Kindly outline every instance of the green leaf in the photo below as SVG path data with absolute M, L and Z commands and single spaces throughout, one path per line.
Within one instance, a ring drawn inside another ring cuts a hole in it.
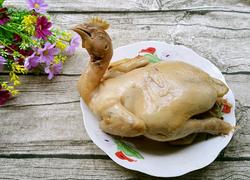
M 4 7 L 3 6 L 3 2 L 6 0 L 0 0 L 0 8 Z
M 153 63 L 157 63 L 157 62 L 161 61 L 157 56 L 150 54 L 145 54 L 144 57 L 146 57 L 149 61 L 149 62 Z
M 139 159 L 144 159 L 144 157 L 137 151 L 131 146 L 120 140 L 115 139 L 115 142 L 117 146 L 117 149 L 123 152 L 128 156 L 133 157 L 135 157 Z

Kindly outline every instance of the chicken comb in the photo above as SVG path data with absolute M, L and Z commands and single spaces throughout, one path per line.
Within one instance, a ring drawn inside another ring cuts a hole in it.
M 107 30 L 109 27 L 109 23 L 101 18 L 99 17 L 93 17 L 89 19 L 88 24 L 95 25 L 100 27 L 104 30 Z

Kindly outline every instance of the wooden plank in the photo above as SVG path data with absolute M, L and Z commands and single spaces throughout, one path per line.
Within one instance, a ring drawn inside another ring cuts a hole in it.
M 250 13 L 212 12 L 208 13 L 205 15 L 180 12 L 154 12 L 150 13 L 105 13 L 94 14 L 108 20 L 111 25 L 109 32 L 113 42 L 114 48 L 136 42 L 147 40 L 153 40 L 166 42 L 172 44 L 183 45 L 192 49 L 200 55 L 208 59 L 217 66 L 225 73 L 237 73 L 241 72 L 246 73 L 250 73 L 250 61 L 248 57 L 250 57 Z M 65 29 L 69 29 L 75 25 L 86 21 L 92 14 L 63 14 L 60 13 L 51 15 L 56 26 Z M 80 74 L 84 65 L 89 58 L 85 50 L 79 48 L 75 56 L 71 58 L 64 68 L 64 74 Z
M 52 157 L 54 158 L 59 157 L 63 157 L 67 156 L 71 158 L 82 158 L 99 156 L 105 156 L 106 154 L 100 149 L 90 140 L 77 140 L 71 139 L 73 140 L 44 140 L 29 142 L 4 143 L 0 143 L 0 157 L 10 157 L 14 158 L 23 157 Z M 79 125 L 79 129 L 83 131 L 83 133 L 86 133 L 84 127 Z M 88 138 L 87 134 L 85 137 L 79 137 L 87 139 Z
M 23 84 L 18 88 L 20 91 L 20 95 L 10 101 L 6 104 L 7 108 L 9 106 L 13 107 L 34 106 L 56 104 L 67 104 L 77 102 L 79 101 L 79 97 L 76 86 L 77 82 L 79 78 L 79 75 L 73 76 L 58 76 L 51 81 L 47 79 L 47 76 L 21 76 L 21 81 Z M 239 100 L 242 106 L 246 106 L 250 107 L 250 97 L 248 94 L 248 90 L 250 86 L 250 75 L 244 75 L 240 74 L 236 75 L 230 75 L 224 74 L 227 82 L 234 93 L 235 94 L 235 98 Z M 6 78 L 9 76 L 3 75 L 1 76 Z
M 37 106 L 63 104 L 69 104 L 79 102 L 79 95 L 77 91 L 76 85 L 80 75 L 68 76 L 62 75 L 55 77 L 52 81 L 48 80 L 46 75 L 42 76 L 37 76 L 30 75 L 26 76 L 21 76 L 21 81 L 23 84 L 19 87 L 20 93 L 17 97 L 9 101 L 5 106 L 12 108 L 18 108 L 20 107 L 24 108 L 27 106 Z M 242 74 L 230 75 L 224 74 L 224 75 L 229 86 L 235 94 L 235 98 L 240 102 L 242 106 L 250 107 L 250 98 L 249 94 L 250 80 L 250 76 Z M 9 78 L 7 75 L 1 75 L 1 77 Z
M 12 106 L 5 108 L 1 108 L 1 116 L 0 127 L 3 129 L 0 133 L 0 142 L 3 143 L 15 142 L 22 143 L 37 141 L 70 140 L 82 140 L 83 137 L 87 138 L 86 132 L 83 130 L 83 126 L 82 117 L 80 109 L 79 102 L 70 102 L 61 104 L 54 103 L 46 105 L 40 105 L 17 107 Z
M 48 3 L 51 11 L 65 11 L 63 12 L 72 11 L 77 12 L 108 11 L 106 12 L 115 11 L 153 11 L 176 10 L 203 10 L 207 11 L 210 10 L 237 11 L 250 12 L 249 5 L 249 1 L 235 0 L 228 1 L 226 0 L 209 0 L 211 1 L 201 0 L 192 1 L 184 0 L 177 0 L 173 1 L 165 0 L 131 0 L 127 1 L 105 0 L 99 0 L 95 1 L 87 0 L 77 0 L 72 3 L 71 1 L 63 0 L 57 0 L 56 2 L 52 0 L 46 0 L 46 3 Z M 26 3 L 22 0 L 9 0 L 4 3 L 7 5 L 14 5 L 18 7 L 27 7 Z
M 227 12 L 212 12 L 208 13 L 204 16 L 199 14 L 193 14 L 181 12 L 163 12 L 155 13 L 139 14 L 135 13 L 123 14 L 94 14 L 100 16 L 107 20 L 111 25 L 109 32 L 115 48 L 121 46 L 140 41 L 153 40 L 166 42 L 172 44 L 183 45 L 192 49 L 200 55 L 208 59 L 217 66 L 225 73 L 237 73 L 239 72 L 250 73 L 250 61 L 248 57 L 250 57 L 250 14 L 238 13 L 238 14 Z M 56 25 L 64 29 L 69 29 L 75 25 L 86 21 L 92 15 L 80 14 L 54 14 L 53 18 Z M 66 74 L 80 74 L 84 64 L 89 58 L 85 50 L 79 49 L 77 55 L 68 63 L 69 65 L 65 67 L 64 72 Z
M 249 75 L 237 74 L 239 75 L 234 74 L 230 75 L 224 74 L 224 76 L 229 86 L 232 90 L 234 94 L 236 99 L 240 102 L 242 106 L 250 107 L 250 97 L 249 93 L 250 81 L 250 77 Z
M 1 123 L 0 154 L 1 157 L 19 157 L 25 155 L 35 156 L 37 155 L 57 157 L 61 157 L 63 155 L 67 155 L 70 157 L 74 157 L 78 155 L 77 157 L 85 157 L 91 155 L 105 155 L 103 151 L 98 148 L 90 139 L 86 133 L 86 131 L 80 120 L 68 119 L 68 115 L 65 115 L 69 122 L 65 123 L 65 119 L 61 119 L 63 125 L 58 124 L 56 120 L 54 120 L 59 118 L 50 118 L 50 123 L 47 122 L 46 128 L 40 126 L 40 128 L 34 128 L 40 124 L 45 125 L 46 121 L 39 117 L 37 121 L 32 120 L 28 123 L 21 118 L 18 122 L 21 124 L 19 124 L 15 121 L 11 123 Z M 230 158 L 239 159 L 248 159 L 250 156 L 249 148 L 250 144 L 250 137 L 249 130 L 250 124 L 248 120 L 250 117 L 250 109 L 245 110 L 237 113 L 237 123 L 240 129 L 236 131 L 233 138 L 227 148 L 220 154 L 220 159 Z M 74 123 L 70 123 L 69 121 L 74 121 Z
M 79 101 L 79 96 L 77 90 L 77 82 L 79 78 L 79 75 L 73 76 L 58 76 L 50 80 L 47 79 L 47 75 L 28 75 L 24 76 L 20 76 L 21 83 L 23 84 L 17 88 L 21 93 L 11 100 L 6 104 L 7 106 L 16 107 L 20 106 L 24 108 L 27 106 L 40 106 L 44 105 L 63 104 L 71 104 Z M 8 76 L 6 75 L 1 75 L 1 77 L 7 80 Z
M 249 149 L 250 145 L 250 135 L 249 131 L 250 125 L 249 118 L 250 120 L 250 108 L 248 107 L 241 106 L 239 103 L 236 112 L 236 117 L 238 129 L 237 128 L 235 132 L 233 138 L 229 144 L 223 152 L 222 151 L 221 157 L 226 158 L 247 159 L 250 157 L 250 153 Z
M 226 74 L 226 78 L 235 93 L 237 100 L 237 116 L 238 124 L 241 128 L 237 131 L 232 141 L 223 153 L 224 157 L 214 163 L 207 168 L 192 173 L 177 179 L 250 179 L 248 171 L 250 170 L 249 159 L 250 155 L 249 148 L 250 109 L 248 92 L 249 86 L 249 75 L 242 75 L 250 73 L 250 62 L 248 58 L 250 54 L 250 13 L 249 2 L 244 0 L 220 1 L 208 1 L 200 0 L 194 1 L 180 0 L 174 1 L 162 0 L 132 0 L 127 2 L 109 1 L 77 1 L 73 3 L 60 0 L 56 2 L 47 0 L 50 5 L 50 12 L 57 12 L 52 15 L 57 25 L 63 28 L 68 28 L 83 21 L 97 12 L 111 22 L 112 26 L 110 33 L 114 41 L 115 47 L 142 40 L 158 40 L 187 46 L 193 49 L 199 54 L 209 59 L 214 63 Z M 88 179 L 154 179 L 152 177 L 131 171 L 125 170 L 107 158 L 102 151 L 91 142 L 83 127 L 82 119 L 75 84 L 81 71 L 82 67 L 88 58 L 86 52 L 81 51 L 66 64 L 64 71 L 65 76 L 60 76 L 51 82 L 47 81 L 45 76 L 29 76 L 24 79 L 24 86 L 21 87 L 22 95 L 9 102 L 5 107 L 0 109 L 0 157 L 11 157 L 0 159 L 0 179 L 12 178 L 17 179 L 34 179 L 38 178 L 49 179 L 55 178 Z M 11 0 L 5 3 L 24 7 L 23 0 Z M 82 12 L 86 14 L 71 14 L 71 12 Z M 146 14 L 138 12 L 152 11 Z M 68 11 L 67 15 L 59 13 Z M 30 158 L 28 159 L 14 159 L 16 158 Z M 44 157 L 38 159 L 33 157 Z
M 81 111 L 79 105 L 79 96 L 76 90 L 76 82 L 79 76 L 59 76 L 50 82 L 46 76 L 27 76 L 22 78 L 23 85 L 20 88 L 22 94 L 18 97 L 8 102 L 5 107 L 2 107 L 0 111 L 0 154 L 5 156 L 14 155 L 30 154 L 37 155 L 60 155 L 64 154 L 75 155 L 86 155 L 90 154 L 103 155 L 105 154 L 91 142 L 83 126 Z M 247 94 L 250 80 L 248 75 L 225 75 L 229 85 L 232 89 L 237 99 L 237 116 L 238 124 L 241 128 L 236 133 L 233 139 L 224 154 L 226 157 L 243 158 L 250 158 L 250 152 L 249 148 L 250 144 L 250 121 L 247 120 L 250 119 L 250 98 Z
M 68 179 L 109 179 L 107 180 L 116 179 L 122 180 L 135 179 L 155 179 L 154 177 L 141 173 L 129 170 L 126 169 L 116 164 L 112 160 L 98 159 L 73 159 L 53 158 L 31 159 L 10 159 L 0 159 L 1 166 L 0 169 L 0 179 Z M 174 179 L 184 180 L 191 179 L 249 179 L 250 161 L 217 161 L 206 167 L 200 170 L 195 171 L 187 174 L 178 178 L 171 178 Z

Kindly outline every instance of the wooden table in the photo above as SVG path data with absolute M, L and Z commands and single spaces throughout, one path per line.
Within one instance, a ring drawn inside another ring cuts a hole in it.
M 250 179 L 250 120 L 249 122 L 250 112 L 250 0 L 177 0 L 173 1 L 163 0 L 132 0 L 128 1 L 108 0 L 92 0 L 87 1 L 81 0 L 72 1 L 62 0 L 46 0 L 50 7 L 50 13 L 56 26 L 66 29 L 83 22 L 91 16 L 99 16 L 105 18 L 111 25 L 109 32 L 113 40 L 114 47 L 117 47 L 143 40 L 155 40 L 164 41 L 168 43 L 185 45 L 211 61 L 222 71 L 229 85 L 235 94 L 237 107 L 236 114 L 239 128 L 228 146 L 212 164 L 205 168 L 180 177 L 179 179 Z M 76 83 L 84 64 L 89 58 L 84 50 L 80 49 L 76 55 L 65 65 L 63 74 L 49 82 L 46 76 L 27 75 L 22 77 L 23 84 L 20 88 L 22 94 L 7 103 L 4 107 L 0 108 L 0 178 L 7 179 L 67 179 L 151 179 L 152 177 L 123 168 L 116 164 L 90 140 L 84 128 L 79 103 L 79 96 L 76 90 Z M 25 0 L 9 0 L 6 4 L 25 7 Z

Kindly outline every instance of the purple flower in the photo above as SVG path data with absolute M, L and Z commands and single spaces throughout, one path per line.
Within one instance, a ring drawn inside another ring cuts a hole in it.
M 52 25 L 52 23 L 48 21 L 46 17 L 44 16 L 39 17 L 37 18 L 36 31 L 36 36 L 37 38 L 41 38 L 45 40 L 47 40 L 47 36 L 51 35 L 52 33 L 49 29 Z
M 80 44 L 80 41 L 81 39 L 79 35 L 74 35 L 76 36 L 73 36 L 70 42 L 70 44 L 65 51 L 67 54 L 71 56 L 72 55 L 73 55 L 76 49 Z
M 10 19 L 8 16 L 7 12 L 7 8 L 0 8 L 0 25 L 3 25 L 9 21 Z
M 0 57 L 0 73 L 3 69 L 4 64 L 6 61 L 1 55 Z
M 51 65 L 49 64 L 53 61 L 55 54 L 56 56 L 59 52 L 59 49 L 54 47 L 56 46 L 55 45 L 48 42 L 46 42 L 43 49 L 39 49 L 38 52 L 39 53 L 41 57 L 40 61 L 46 63 L 47 66 Z
M 34 10 L 33 9 L 38 13 L 42 13 L 42 14 L 46 13 L 46 11 L 48 7 L 47 3 L 46 5 L 44 1 L 45 0 L 27 0 L 28 6 L 30 10 Z
M 0 106 L 4 104 L 11 96 L 11 94 L 8 90 L 2 89 L 2 87 L 0 84 Z
M 54 75 L 60 74 L 58 73 L 61 73 L 63 67 L 62 66 L 62 62 L 61 62 L 57 64 L 53 64 L 49 66 L 48 65 L 45 69 L 45 72 L 49 74 L 48 77 L 49 81 L 50 80 L 54 77 Z
M 25 59 L 24 66 L 26 69 L 30 70 L 38 66 L 39 64 L 40 57 L 34 55 L 36 55 L 35 51 L 33 54 Z

